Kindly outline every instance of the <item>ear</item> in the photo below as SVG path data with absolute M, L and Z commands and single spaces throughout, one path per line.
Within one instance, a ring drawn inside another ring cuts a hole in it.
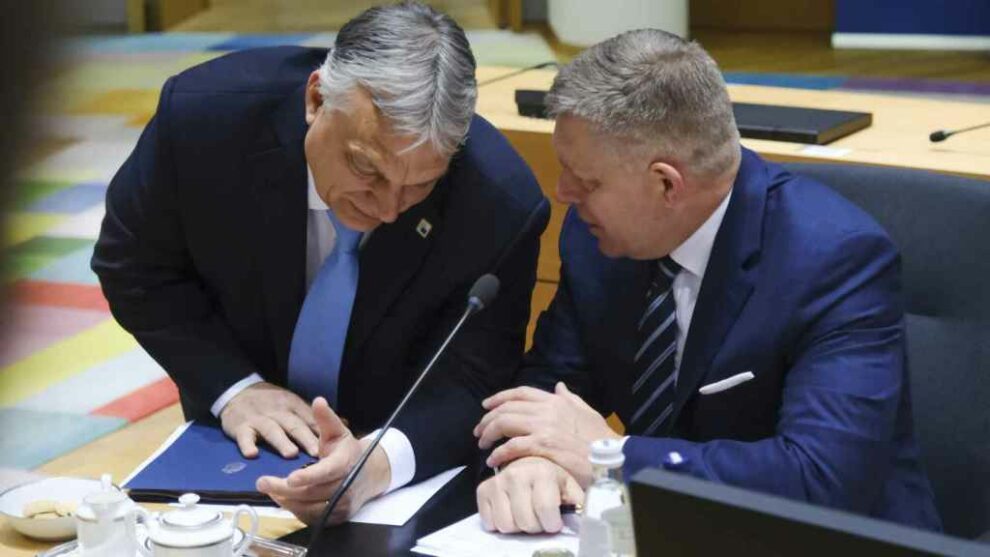
M 649 166 L 650 176 L 657 192 L 662 196 L 664 204 L 668 206 L 676 205 L 683 198 L 685 191 L 685 184 L 684 177 L 678 169 L 667 163 L 659 161 L 655 161 Z
M 305 105 L 306 103 L 305 117 L 307 125 L 312 125 L 323 105 L 323 97 L 319 89 L 319 71 L 313 71 L 308 78 L 305 93 Z

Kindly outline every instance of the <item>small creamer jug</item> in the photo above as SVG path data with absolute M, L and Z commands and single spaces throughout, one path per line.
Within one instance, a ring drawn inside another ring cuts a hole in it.
M 74 512 L 80 554 L 84 557 L 117 557 L 123 555 L 136 555 L 137 543 L 134 524 L 128 517 L 138 507 L 125 493 L 113 486 L 110 474 L 104 474 L 101 478 L 102 486 L 100 490 L 84 496 L 81 504 Z

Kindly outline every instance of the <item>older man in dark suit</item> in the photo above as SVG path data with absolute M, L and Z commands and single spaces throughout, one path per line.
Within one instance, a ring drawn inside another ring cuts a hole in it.
M 548 205 L 529 170 L 500 133 L 475 113 L 475 63 L 463 31 L 449 18 L 419 3 L 369 9 L 342 28 L 332 49 L 280 48 L 243 51 L 200 65 L 167 80 L 156 115 L 109 187 L 106 218 L 92 261 L 115 316 L 178 383 L 187 418 L 218 418 L 246 456 L 254 456 L 261 437 L 288 458 L 298 454 L 297 445 L 322 461 L 286 478 L 260 478 L 257 487 L 305 520 L 313 520 L 367 442 L 350 434 L 378 428 L 395 406 L 464 307 L 467 291 L 477 276 L 494 271 L 503 283 L 499 301 L 468 323 L 371 459 L 332 520 L 341 521 L 372 497 L 464 461 L 472 452 L 471 428 L 480 416 L 480 400 L 507 384 L 521 357 L 540 236 L 548 217 Z

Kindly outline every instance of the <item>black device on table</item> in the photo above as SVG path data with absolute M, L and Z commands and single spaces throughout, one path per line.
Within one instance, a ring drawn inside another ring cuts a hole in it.
M 743 138 L 761 139 L 819 145 L 823 145 L 870 126 L 872 122 L 872 114 L 868 113 L 831 110 L 812 108 L 733 102 L 733 110 L 737 126 Z M 515 91 L 515 97 L 518 113 L 524 117 L 547 118 L 545 102 L 546 91 L 520 89 Z
M 841 511 L 716 483 L 658 469 L 645 469 L 634 475 L 629 486 L 638 555 L 727 555 L 739 553 L 766 556 L 789 555 L 818 556 L 890 556 L 927 555 L 990 556 L 990 545 L 964 540 Z

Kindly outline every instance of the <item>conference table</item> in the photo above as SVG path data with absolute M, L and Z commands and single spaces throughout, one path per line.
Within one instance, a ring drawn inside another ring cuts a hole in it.
M 475 513 L 476 470 L 469 468 L 460 473 L 444 487 L 402 527 L 353 523 L 328 528 L 311 555 L 318 557 L 324 555 L 347 557 L 412 554 L 409 550 L 416 540 Z M 120 481 L 154 452 L 173 430 L 184 422 L 179 405 L 174 405 L 48 463 L 37 469 L 41 474 L 99 478 L 101 473 L 110 473 Z M 260 517 L 259 535 L 271 539 L 283 538 L 288 542 L 303 546 L 309 544 L 310 530 L 297 520 L 266 517 Z M 31 540 L 20 535 L 0 517 L 0 554 L 5 557 L 32 556 L 57 544 Z M 150 510 L 164 510 L 166 505 L 146 504 Z
M 832 162 L 902 167 L 990 179 L 990 129 L 979 130 L 936 144 L 928 142 L 928 134 L 935 129 L 955 129 L 990 120 L 990 105 L 863 93 L 790 89 L 757 86 L 729 85 L 730 95 L 733 101 L 873 112 L 873 126 L 822 147 L 762 140 L 743 140 L 743 145 L 775 161 Z M 434 497 L 411 521 L 401 528 L 353 523 L 328 530 L 317 555 L 332 547 L 333 555 L 365 555 L 404 554 L 420 537 L 452 523 L 474 512 L 474 474 L 466 470 Z M 498 127 L 527 161 L 550 200 L 560 171 L 551 147 L 552 122 L 518 116 L 513 96 L 516 89 L 548 89 L 556 72 L 543 70 L 529 72 L 479 87 L 478 112 Z M 108 472 L 120 481 L 150 455 L 183 420 L 178 405 L 174 405 L 41 466 L 37 471 L 42 474 L 93 477 Z M 556 288 L 559 259 L 556 242 L 566 208 L 554 201 L 550 226 L 544 235 L 533 302 L 534 317 L 548 304 Z M 34 555 L 52 545 L 23 538 L 0 518 L 0 554 L 13 557 Z M 308 538 L 302 522 L 263 517 L 259 534 L 269 538 L 289 536 L 289 540 L 304 546 Z M 513 72 L 512 68 L 481 67 L 478 71 L 479 82 Z

